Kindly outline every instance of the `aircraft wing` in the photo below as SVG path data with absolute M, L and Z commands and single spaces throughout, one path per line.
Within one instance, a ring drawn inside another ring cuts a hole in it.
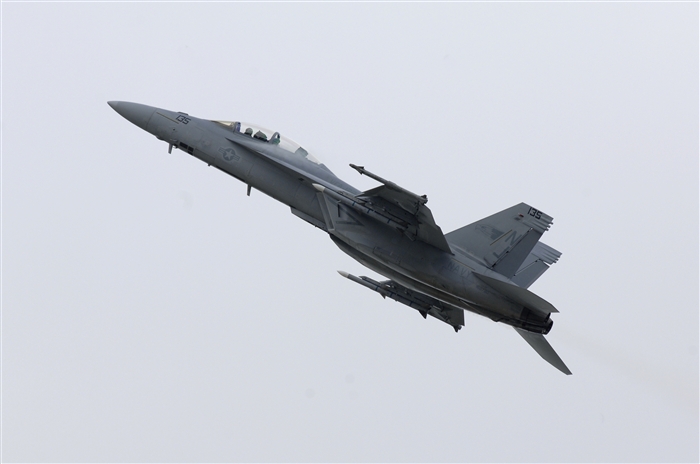
M 439 249 L 452 253 L 450 248 L 440 227 L 436 224 L 431 211 L 426 205 L 428 200 L 425 195 L 420 196 L 401 187 L 366 170 L 362 167 L 350 164 L 353 169 L 384 184 L 361 193 L 356 197 L 368 202 L 372 205 L 402 221 L 411 225 L 407 233 L 411 237 L 432 245 Z

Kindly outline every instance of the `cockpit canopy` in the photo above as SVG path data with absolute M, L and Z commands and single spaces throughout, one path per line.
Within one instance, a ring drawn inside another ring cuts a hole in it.
M 227 121 L 213 121 L 226 127 L 230 130 L 255 139 L 275 145 L 291 153 L 303 156 L 308 160 L 321 166 L 321 162 L 303 148 L 299 144 L 288 138 L 280 135 L 279 132 L 274 132 L 268 129 L 256 125 L 243 122 Z

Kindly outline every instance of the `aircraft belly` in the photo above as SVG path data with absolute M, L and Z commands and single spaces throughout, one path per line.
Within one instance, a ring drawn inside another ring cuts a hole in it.
M 463 277 L 463 283 L 465 296 L 474 303 L 480 306 L 484 306 L 492 309 L 496 312 L 510 318 L 519 319 L 523 311 L 523 307 L 510 301 L 494 290 L 486 285 L 475 277 L 474 273 L 470 272 L 467 276 Z
M 433 270 L 439 267 L 434 264 L 438 260 L 440 253 L 433 253 L 433 248 L 419 242 L 415 242 L 402 235 L 380 225 L 382 234 L 378 234 L 373 228 L 371 222 L 377 222 L 370 220 L 368 225 L 361 230 L 344 230 L 340 233 L 331 234 L 334 241 L 342 250 L 366 266 L 412 290 L 427 294 L 444 302 L 475 312 L 483 312 L 470 305 L 462 290 L 461 280 L 449 275 L 445 275 Z M 385 240 L 378 240 L 379 236 Z M 419 250 L 410 250 L 415 247 Z M 423 255 L 420 259 L 415 257 Z
M 493 319 L 519 319 L 523 313 L 523 306 L 512 302 L 473 275 L 474 269 L 456 260 L 454 256 L 420 240 L 412 240 L 404 233 L 356 210 L 338 199 L 319 191 L 314 194 L 316 202 L 311 201 L 312 196 L 307 185 L 270 163 L 260 159 L 251 170 L 250 182 L 253 186 L 262 185 L 275 187 L 268 191 L 260 188 L 263 192 L 324 223 L 325 229 L 342 249 L 362 263 L 410 289 L 427 294 L 447 303 L 481 314 L 486 314 Z
M 376 259 L 359 251 L 336 237 L 330 236 L 340 249 L 366 267 L 384 276 L 411 290 L 430 296 L 450 305 L 481 315 L 495 321 L 503 320 L 503 316 L 487 309 L 471 305 L 459 298 L 446 292 L 437 289 L 410 277 L 403 272 L 388 266 Z
M 353 224 L 338 228 L 332 234 L 336 243 L 345 252 L 366 266 L 408 288 L 428 295 L 452 305 L 486 316 L 493 320 L 512 319 L 519 319 L 523 311 L 523 307 L 510 301 L 476 278 L 468 267 L 455 264 L 451 256 L 419 241 L 412 241 L 403 235 L 385 227 L 373 220 L 367 218 L 361 226 Z

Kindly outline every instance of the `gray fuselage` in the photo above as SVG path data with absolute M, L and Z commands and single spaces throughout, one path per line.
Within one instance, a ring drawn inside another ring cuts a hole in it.
M 133 123 L 174 147 L 178 148 L 236 178 L 249 186 L 289 206 L 294 214 L 328 233 L 317 189 L 314 184 L 355 195 L 361 192 L 340 179 L 324 166 L 282 148 L 266 140 L 247 135 L 218 122 L 196 118 L 185 114 L 133 103 L 113 102 L 114 109 Z M 450 305 L 477 313 L 496 321 L 545 333 L 551 328 L 551 320 L 533 314 L 523 306 L 508 299 L 478 278 L 475 273 L 508 283 L 507 277 L 493 271 L 466 252 L 450 244 L 451 253 L 432 245 L 412 238 L 380 221 L 343 206 L 342 214 L 347 220 L 347 233 L 336 231 L 330 235 L 340 249 L 364 265 L 410 289 L 430 296 Z

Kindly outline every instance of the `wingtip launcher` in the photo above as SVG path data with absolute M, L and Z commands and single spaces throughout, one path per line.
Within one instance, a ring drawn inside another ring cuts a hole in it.
M 391 189 L 405 194 L 413 199 L 420 204 L 426 204 L 428 201 L 427 195 L 418 195 L 410 191 L 403 188 L 398 185 L 375 174 L 366 170 L 363 166 L 358 166 L 351 163 L 349 166 L 355 170 L 361 175 L 366 175 L 371 178 L 383 184 L 387 187 Z

